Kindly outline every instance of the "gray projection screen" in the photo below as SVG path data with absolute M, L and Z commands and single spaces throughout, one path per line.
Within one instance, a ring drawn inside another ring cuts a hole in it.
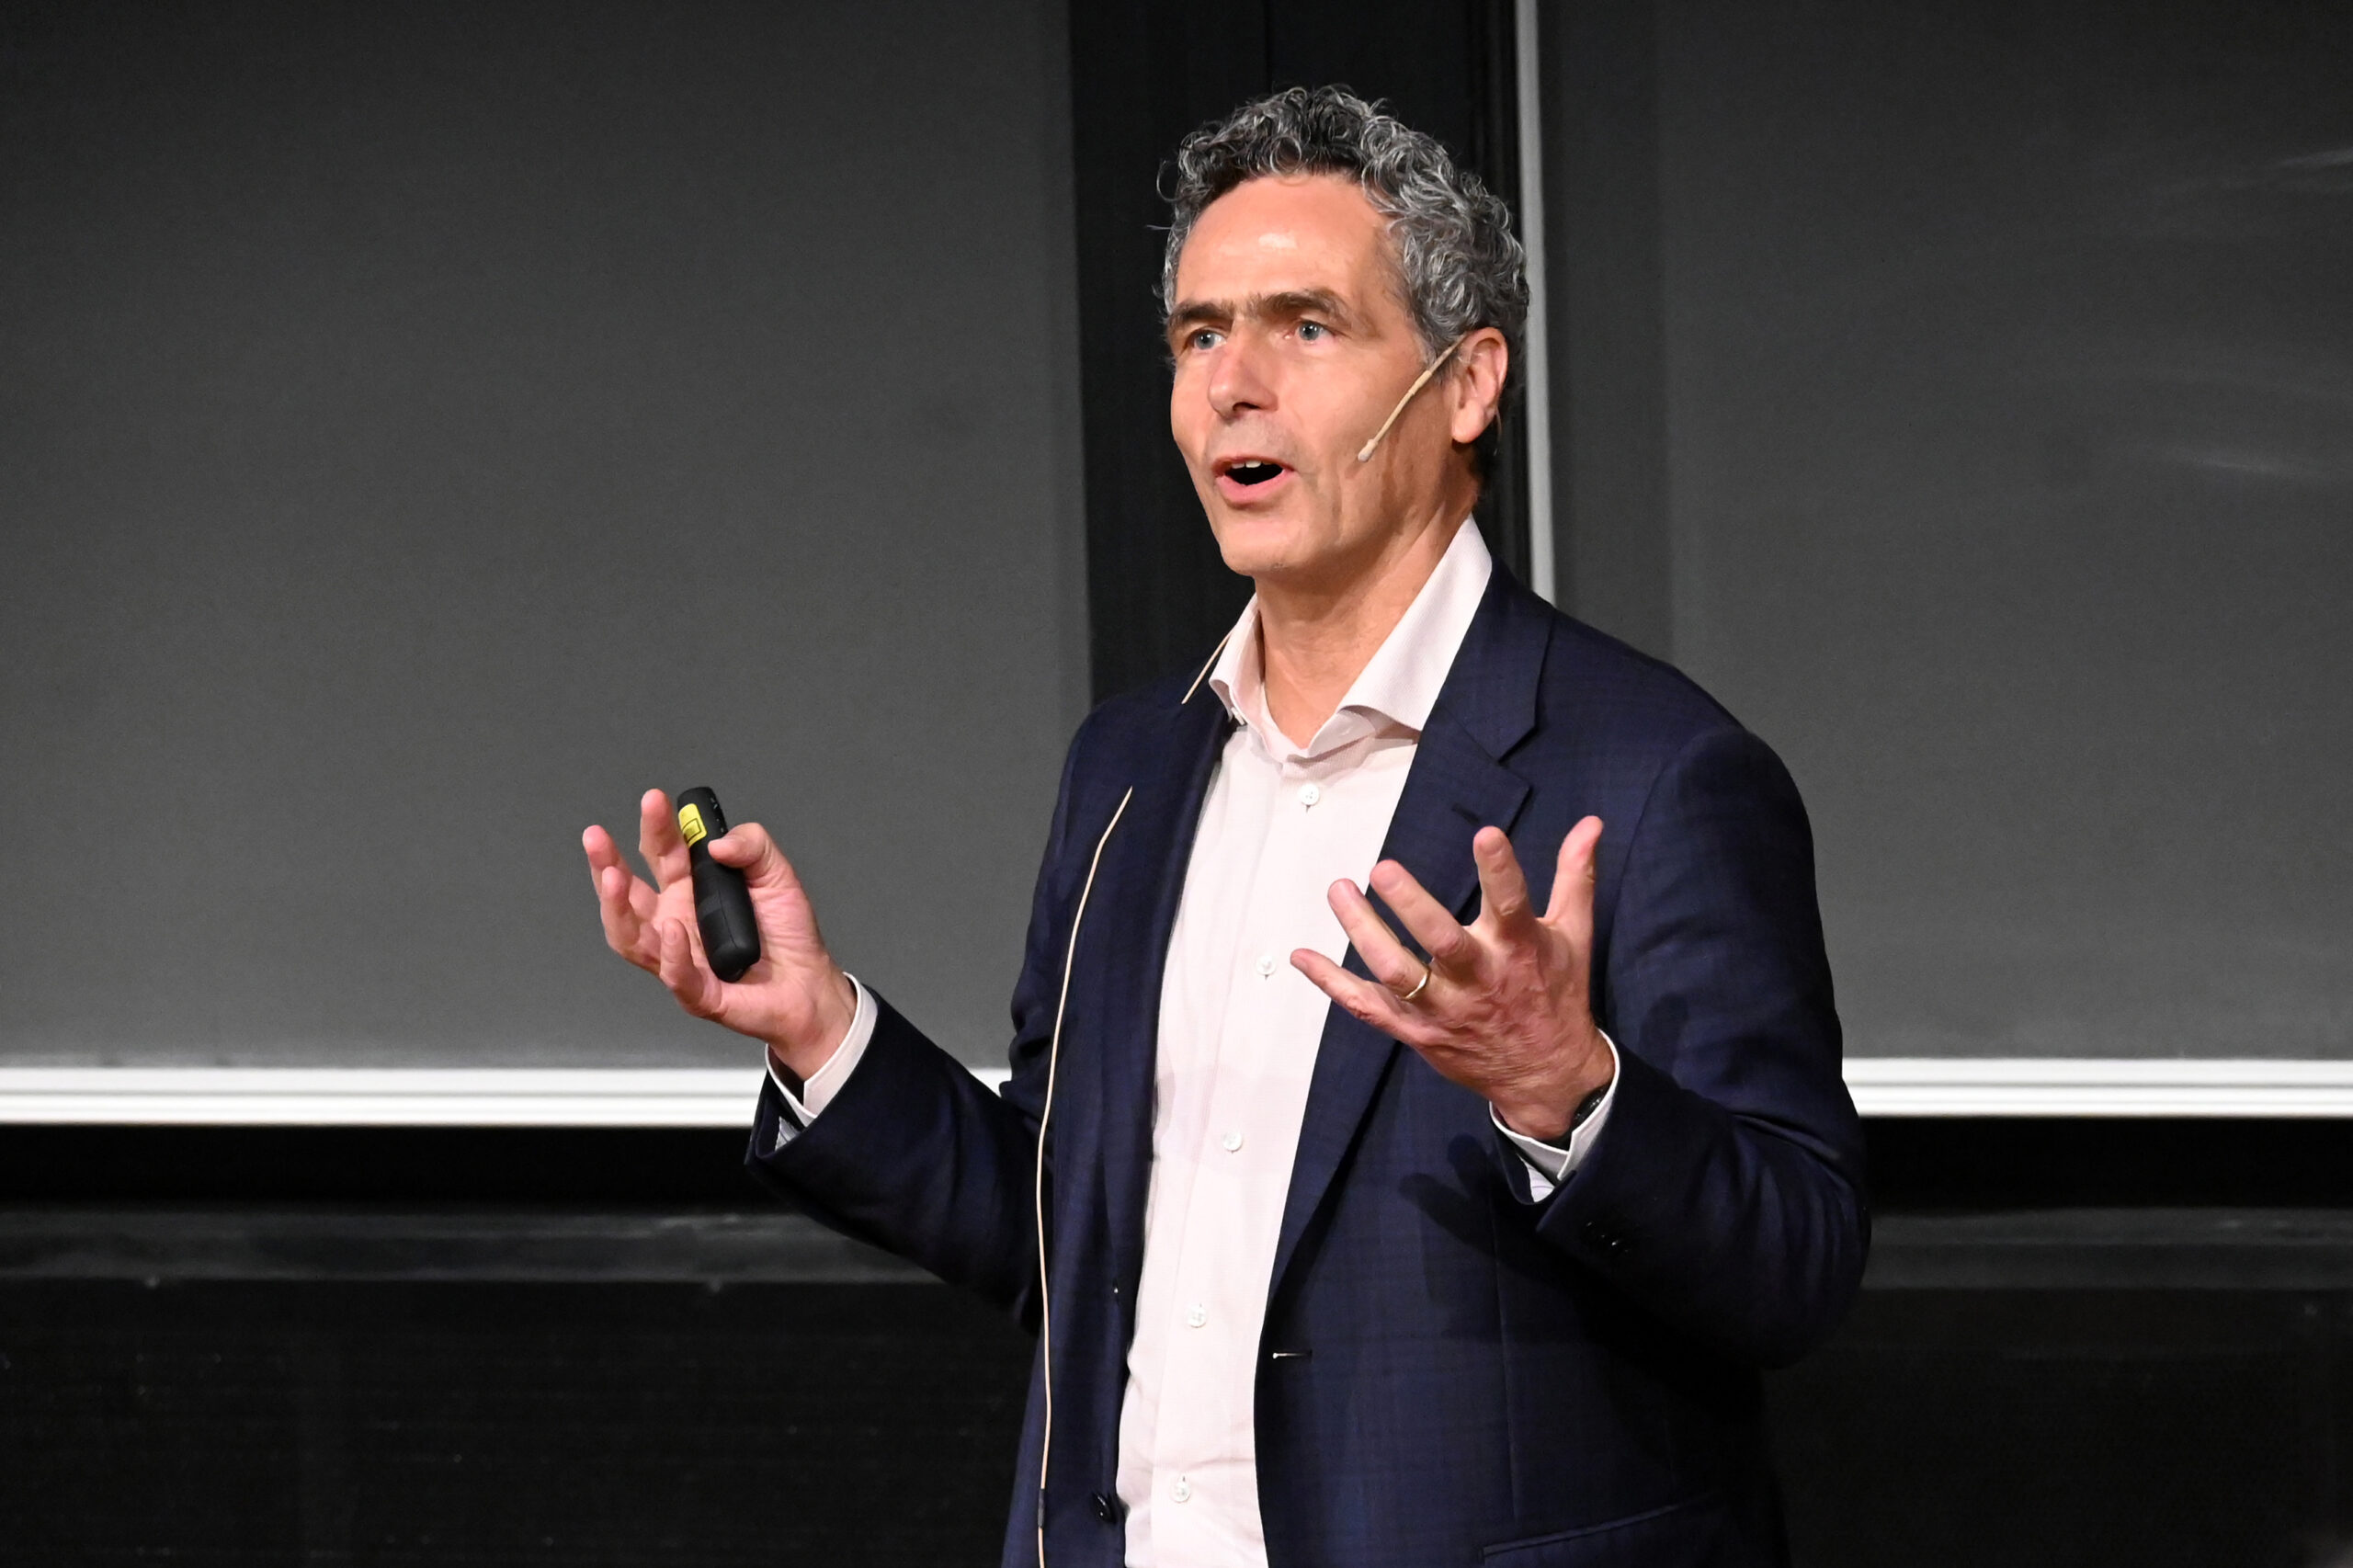
M 1745 6 L 1673 0 L 1645 10 L 1655 76 L 1656 211 L 1672 654 L 1790 760 L 1816 822 L 1824 910 L 1852 1056 L 2340 1058 L 2353 1056 L 2353 842 L 2346 812 L 2353 720 L 2353 10 L 2328 5 L 2146 6 L 2044 0 Z
M 1064 82 L 1058 6 L 1006 4 L 12 7 L 0 23 L 0 1066 L 752 1067 L 757 1048 L 690 1019 L 603 949 L 578 835 L 601 821 L 631 841 L 640 790 L 710 783 L 736 818 L 770 824 L 798 859 L 843 960 L 968 1060 L 1003 1061 L 1006 1006 L 1063 746 L 1086 698 Z

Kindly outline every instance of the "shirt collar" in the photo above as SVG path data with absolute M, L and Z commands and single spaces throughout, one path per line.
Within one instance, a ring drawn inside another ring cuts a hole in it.
M 1305 748 L 1293 747 L 1266 715 L 1257 597 L 1246 604 L 1211 668 L 1208 682 L 1233 718 L 1255 730 L 1271 756 L 1317 756 L 1384 725 L 1398 725 L 1417 734 L 1424 727 L 1492 576 L 1493 561 L 1477 527 L 1466 518 L 1414 601 L 1351 686 L 1335 714 Z

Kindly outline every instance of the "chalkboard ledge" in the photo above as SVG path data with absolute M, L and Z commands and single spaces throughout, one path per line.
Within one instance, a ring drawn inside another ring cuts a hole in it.
M 0 1066 L 0 1124 L 706 1128 L 747 1126 L 761 1077 L 757 1069 L 563 1069 Z M 2353 1118 L 2353 1061 L 2252 1059 L 1925 1058 L 1857 1056 L 1846 1062 L 1846 1078 L 1860 1112 L 1868 1118 L 1986 1117 Z M 974 1068 L 983 1082 L 1002 1083 L 1003 1068 Z

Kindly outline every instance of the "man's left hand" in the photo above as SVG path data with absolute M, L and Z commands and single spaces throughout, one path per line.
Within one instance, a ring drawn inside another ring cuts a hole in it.
M 1472 845 L 1483 894 L 1479 916 L 1465 928 L 1396 861 L 1383 860 L 1372 869 L 1371 884 L 1432 959 L 1427 966 L 1399 941 L 1359 888 L 1343 880 L 1330 889 L 1329 903 L 1375 981 L 1360 980 L 1318 952 L 1302 949 L 1291 954 L 1292 965 L 1353 1016 L 1416 1050 L 1440 1074 L 1486 1097 L 1507 1127 L 1544 1142 L 1564 1140 L 1582 1100 L 1609 1082 L 1614 1059 L 1591 1015 L 1589 987 L 1596 855 L 1603 824 L 1586 816 L 1563 840 L 1548 909 L 1539 916 L 1506 834 L 1493 825 L 1480 829 Z

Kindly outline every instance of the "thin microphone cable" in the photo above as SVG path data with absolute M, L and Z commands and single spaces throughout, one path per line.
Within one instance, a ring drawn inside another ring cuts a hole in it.
M 1365 443 L 1357 455 L 1357 461 L 1361 463 L 1369 460 L 1379 444 L 1387 435 L 1405 408 L 1461 347 L 1470 334 L 1466 333 L 1447 347 L 1410 386 L 1376 433 Z
M 1096 845 L 1074 917 L 1050 1042 L 1048 1078 L 1039 1128 L 1033 1175 L 1033 1213 L 1038 1240 L 1041 1341 L 1042 1398 L 1043 1405 L 1036 1524 L 1039 1568 L 1045 1568 L 1046 1487 L 1050 1467 L 1053 1403 L 1050 1284 L 1043 1190 L 1046 1137 L 1051 1118 L 1058 1071 L 1060 1046 L 1078 937 L 1102 854 L 1135 791 L 1129 787 Z M 1180 710 L 1193 699 L 1232 637 L 1230 631 L 1211 653 L 1176 705 Z
M 1216 664 L 1217 660 L 1231 640 L 1233 634 L 1230 630 L 1213 650 L 1177 704 L 1180 709 L 1191 699 Z
M 1078 937 L 1102 854 L 1134 793 L 1132 785 L 1126 791 L 1097 844 L 1074 917 L 1050 1042 L 1049 1069 L 1039 1129 L 1033 1174 L 1033 1209 L 1039 1259 L 1043 1410 L 1036 1526 L 1039 1568 L 1045 1568 L 1046 1499 L 1053 1416 L 1051 1331 L 1046 1216 L 1043 1202 L 1043 1181 L 1047 1135 L 1053 1107 L 1061 1040 Z

